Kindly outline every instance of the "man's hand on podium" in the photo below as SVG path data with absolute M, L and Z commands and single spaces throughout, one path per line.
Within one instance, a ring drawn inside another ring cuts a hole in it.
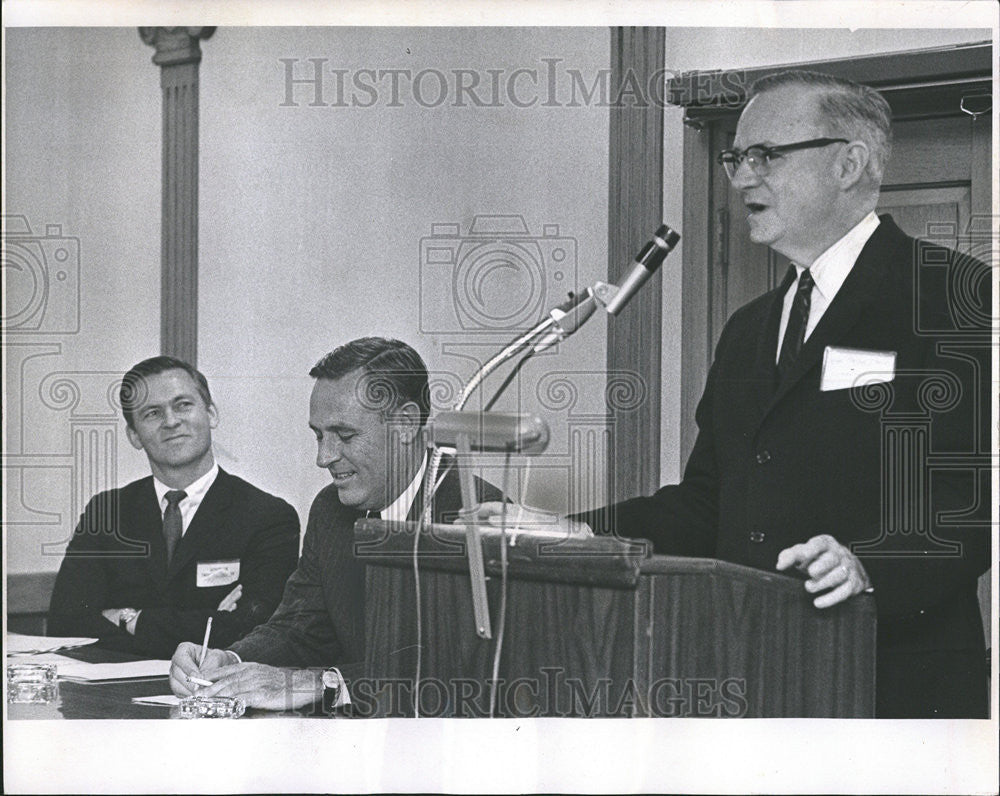
M 844 546 L 831 536 L 825 534 L 813 537 L 806 542 L 784 549 L 779 553 L 776 565 L 777 570 L 785 570 L 793 567 L 809 576 L 804 585 L 808 593 L 826 592 L 812 602 L 818 608 L 826 608 L 842 602 L 859 593 L 873 589 L 870 580 L 861 562 Z
M 506 514 L 505 525 L 508 530 L 518 533 L 532 533 L 581 539 L 594 537 L 591 528 L 585 523 L 569 519 L 547 511 L 518 504 L 504 503 L 496 500 L 479 504 L 475 511 L 470 514 L 462 512 L 455 524 L 463 524 L 471 521 L 480 524 L 494 526 L 498 528 L 503 520 L 503 509 L 506 504 Z

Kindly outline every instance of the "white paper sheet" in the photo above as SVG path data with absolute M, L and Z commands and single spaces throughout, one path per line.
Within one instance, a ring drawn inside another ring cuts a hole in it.
M 72 665 L 79 664 L 81 661 L 56 653 L 39 653 L 37 654 L 11 655 L 7 656 L 8 663 L 43 664 Z
M 178 706 L 180 703 L 180 698 L 175 695 L 171 694 L 169 695 L 138 697 L 133 697 L 131 701 L 136 704 L 142 704 L 158 706 Z
M 98 639 L 94 638 L 33 636 L 14 633 L 6 633 L 6 655 L 14 655 L 53 652 L 60 649 L 68 649 L 97 643 Z
M 128 679 L 161 677 L 169 675 L 170 661 L 166 660 L 140 660 L 140 661 L 117 663 L 88 663 L 76 661 L 71 664 L 60 665 L 58 669 L 59 678 L 86 682 Z

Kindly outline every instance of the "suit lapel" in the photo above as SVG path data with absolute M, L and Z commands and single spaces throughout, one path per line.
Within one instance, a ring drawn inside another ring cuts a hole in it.
M 423 508 L 424 501 L 423 501 L 426 472 L 425 475 L 410 507 L 405 521 L 411 522 L 415 522 L 419 521 Z
M 797 358 L 782 381 L 778 385 L 765 413 L 783 398 L 812 368 L 819 364 L 827 346 L 838 344 L 857 323 L 863 311 L 880 293 L 880 285 L 885 273 L 884 264 L 887 260 L 891 219 L 883 219 L 862 250 L 854 266 L 819 322 L 804 344 Z M 771 339 L 776 351 L 777 333 Z
M 220 468 L 218 475 L 206 494 L 190 524 L 177 546 L 167 573 L 168 579 L 175 577 L 214 534 L 218 533 L 232 498 L 230 476 Z
M 418 522 L 424 509 L 424 500 L 426 481 L 431 459 L 433 455 L 429 450 L 427 457 L 427 468 L 421 481 L 420 486 L 409 509 L 406 520 L 412 522 Z M 443 458 L 436 477 L 440 477 L 447 460 Z M 435 505 L 437 502 L 437 495 L 434 498 Z M 431 523 L 435 519 L 431 517 Z
M 765 414 L 773 398 L 775 389 L 777 340 L 780 324 L 784 296 L 794 279 L 794 271 L 789 271 L 782 283 L 774 292 L 767 314 L 763 334 L 759 337 L 755 355 L 752 382 L 761 418 Z

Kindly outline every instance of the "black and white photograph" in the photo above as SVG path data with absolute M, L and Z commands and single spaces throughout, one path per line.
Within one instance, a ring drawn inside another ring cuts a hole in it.
M 3 792 L 13 793 L 506 792 L 998 793 L 997 675 L 998 427 L 998 5 L 987 1 L 567 2 L 177 3 L 17 0 L 3 4 L 2 436 L 4 632 Z

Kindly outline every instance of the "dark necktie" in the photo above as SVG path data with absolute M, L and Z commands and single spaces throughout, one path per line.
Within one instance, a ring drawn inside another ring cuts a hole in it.
M 170 490 L 165 495 L 168 504 L 163 516 L 163 532 L 166 545 L 166 559 L 169 567 L 176 546 L 182 536 L 182 518 L 178 503 L 186 497 L 186 492 L 179 490 Z
M 811 294 L 814 282 L 809 269 L 804 269 L 799 277 L 778 359 L 777 374 L 779 383 L 784 379 L 795 360 L 798 356 L 803 344 L 810 310 Z

